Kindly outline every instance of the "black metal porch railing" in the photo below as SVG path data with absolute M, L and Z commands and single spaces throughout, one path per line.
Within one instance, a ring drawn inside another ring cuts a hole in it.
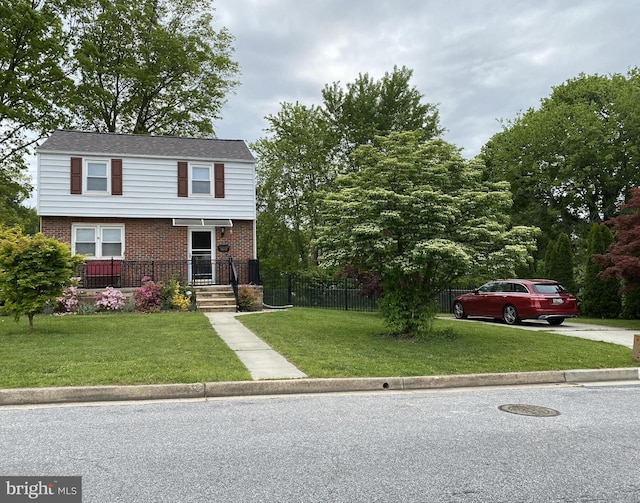
M 224 260 L 204 260 L 198 257 L 194 260 L 176 261 L 154 260 L 145 261 L 108 259 L 104 260 L 90 260 L 78 268 L 77 275 L 80 279 L 80 286 L 84 288 L 103 288 L 109 286 L 117 288 L 139 287 L 144 277 L 156 282 L 167 282 L 174 279 L 183 284 L 190 284 L 196 286 L 221 285 L 231 284 L 234 277 L 238 284 L 261 284 L 258 260 L 234 261 L 230 259 Z
M 239 311 L 239 278 L 237 269 L 235 263 L 231 260 L 229 260 L 229 283 L 231 284 L 236 302 L 236 310 Z

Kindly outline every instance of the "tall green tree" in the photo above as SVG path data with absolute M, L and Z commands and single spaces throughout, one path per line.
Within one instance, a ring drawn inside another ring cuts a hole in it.
M 381 311 L 392 330 L 399 334 L 417 336 L 427 331 L 435 314 L 434 301 L 439 292 L 465 274 L 512 276 L 517 266 L 528 263 L 538 229 L 530 227 L 512 227 L 507 216 L 511 202 L 507 184 L 503 182 L 494 183 L 481 180 L 483 166 L 479 162 L 464 160 L 456 147 L 441 140 L 423 141 L 419 132 L 392 133 L 386 137 L 377 137 L 374 143 L 358 147 L 352 155 L 360 170 L 339 177 L 335 191 L 326 195 L 323 205 L 323 220 L 319 241 L 322 263 L 328 266 L 349 268 L 379 277 L 382 288 Z
M 56 297 L 60 296 L 64 287 L 71 284 L 71 279 L 74 275 L 77 267 L 82 261 L 81 257 L 72 255 L 68 246 L 39 233 L 34 236 L 27 236 L 15 227 L 10 229 L 0 229 L 0 301 L 4 302 L 5 309 L 14 315 L 17 321 L 23 314 L 28 317 L 30 329 L 33 330 L 33 321 L 35 314 L 41 312 L 47 301 L 54 302 Z
M 281 111 L 276 115 L 267 117 L 267 136 L 251 145 L 258 159 L 257 197 L 258 201 L 258 253 L 266 269 L 287 270 L 317 266 L 317 253 L 314 244 L 319 223 L 318 206 L 323 193 L 333 190 L 333 182 L 338 175 L 359 169 L 349 156 L 358 145 L 373 144 L 376 135 L 385 136 L 398 131 L 417 131 L 422 142 L 442 134 L 436 105 L 423 102 L 424 97 L 410 82 L 412 71 L 404 67 L 395 69 L 376 81 L 366 73 L 344 87 L 340 83 L 324 86 L 322 106 L 305 106 L 298 103 L 283 103 Z
M 26 173 L 27 167 L 25 159 L 35 144 L 52 130 L 64 123 L 66 106 L 73 83 L 68 74 L 67 64 L 69 36 L 62 19 L 70 7 L 70 2 L 63 0 L 0 0 L 0 207 L 0 217 L 3 223 L 10 225 L 18 221 L 21 203 L 29 196 L 31 186 Z
M 335 154 L 349 167 L 354 168 L 354 164 L 349 162 L 349 156 L 358 146 L 373 143 L 375 136 L 386 136 L 393 132 L 408 131 L 412 130 L 420 131 L 422 141 L 438 137 L 444 132 L 439 123 L 439 113 L 435 104 L 424 102 L 424 96 L 415 86 L 411 86 L 410 81 L 414 71 L 405 67 L 394 67 L 392 72 L 387 72 L 377 81 L 367 73 L 359 75 L 354 81 L 343 86 L 338 81 L 325 86 L 322 92 L 323 100 L 322 110 L 335 136 L 336 143 Z
M 123 0 L 96 0 L 81 12 L 76 29 L 78 38 L 74 54 L 77 59 L 79 83 L 76 98 L 73 104 L 74 124 L 97 131 L 198 136 L 214 135 L 213 121 L 219 117 L 226 95 L 237 86 L 238 64 L 232 60 L 232 36 L 225 28 L 215 32 L 212 25 L 212 0 L 145 0 L 134 2 Z
M 616 216 L 619 203 L 627 198 L 630 188 L 640 185 L 640 145 L 637 140 L 640 134 L 640 71 L 635 67 L 625 75 L 582 75 L 554 88 L 550 96 L 541 100 L 540 108 L 528 110 L 505 124 L 503 131 L 495 135 L 483 148 L 482 155 L 487 167 L 486 177 L 491 180 L 505 180 L 510 182 L 514 200 L 512 212 L 514 223 L 536 222 L 549 239 L 555 239 L 561 231 L 568 235 L 586 235 L 592 223 L 600 223 Z
M 269 137 L 261 138 L 251 146 L 257 157 L 257 170 L 258 252 L 263 270 L 290 271 L 316 265 L 317 255 L 312 244 L 316 237 L 316 230 L 319 224 L 319 193 L 328 190 L 336 172 L 331 164 L 331 150 L 333 146 L 327 125 L 318 107 L 308 107 L 300 104 L 283 103 L 281 111 L 276 115 L 267 117 Z
M 556 280 L 571 292 L 577 292 L 575 281 L 575 265 L 574 254 L 571 242 L 567 234 L 561 233 L 555 241 L 549 242 L 547 252 L 545 256 L 545 274 L 547 278 Z
M 0 226 L 5 226 L 9 227 L 18 226 L 22 228 L 27 234 L 35 234 L 39 229 L 39 219 L 34 208 L 28 207 L 22 204 L 24 201 L 23 188 L 15 182 L 0 184 Z
M 585 268 L 585 275 L 582 296 L 581 313 L 586 316 L 601 318 L 615 318 L 620 315 L 622 306 L 619 291 L 620 286 L 618 281 L 614 280 L 604 281 L 599 276 L 603 268 L 593 261 L 593 256 L 605 254 L 614 240 L 613 236 L 609 228 L 601 224 L 592 224 L 587 241 L 587 258 Z

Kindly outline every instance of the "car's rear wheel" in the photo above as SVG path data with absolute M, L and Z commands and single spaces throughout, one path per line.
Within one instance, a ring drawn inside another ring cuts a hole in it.
M 520 323 L 520 319 L 517 312 L 516 308 L 512 305 L 506 305 L 503 310 L 503 320 L 509 325 L 514 325 Z
M 564 320 L 564 318 L 550 318 L 546 320 L 550 325 L 554 326 L 558 326 L 563 324 Z
M 454 303 L 453 308 L 453 312 L 456 319 L 465 319 L 468 317 L 467 316 L 464 310 L 464 307 L 461 302 L 458 301 Z

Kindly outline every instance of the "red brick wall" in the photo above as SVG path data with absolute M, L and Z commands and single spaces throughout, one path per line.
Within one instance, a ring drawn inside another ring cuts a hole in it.
M 71 245 L 71 227 L 73 223 L 89 223 L 98 224 L 102 223 L 125 224 L 125 260 L 186 260 L 188 256 L 188 227 L 173 227 L 171 219 L 127 219 L 105 218 L 57 217 L 41 217 L 41 230 L 46 236 L 51 237 Z M 253 259 L 253 221 L 233 221 L 233 228 L 225 228 L 225 235 L 221 237 L 221 228 L 216 228 L 216 244 L 229 244 L 229 253 L 216 252 L 216 259 L 225 259 L 231 256 L 236 261 Z
M 128 219 L 124 220 L 125 228 L 125 260 L 188 260 L 188 247 L 187 228 L 173 226 L 170 219 Z
M 217 228 L 216 233 L 216 242 L 218 246 L 226 244 L 229 245 L 229 252 L 224 252 L 216 251 L 216 259 L 223 260 L 231 256 L 235 260 L 240 261 L 254 258 L 253 241 L 253 221 L 242 221 L 234 220 L 232 228 L 225 228 L 225 233 L 223 237 L 221 234 L 221 228 Z

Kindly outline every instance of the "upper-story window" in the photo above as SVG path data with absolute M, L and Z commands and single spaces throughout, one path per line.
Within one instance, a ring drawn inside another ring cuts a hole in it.
M 104 194 L 119 195 L 123 195 L 123 164 L 122 159 L 85 159 L 78 157 L 72 157 L 70 164 L 70 194 L 94 194 L 99 195 Z
M 211 166 L 203 166 L 193 165 L 191 168 L 191 193 L 195 195 L 211 195 Z
M 85 186 L 87 192 L 109 192 L 109 161 L 104 161 L 88 160 L 87 163 Z
M 213 163 L 213 165 L 205 163 L 190 163 L 186 161 L 178 161 L 177 166 L 177 193 L 178 197 L 200 196 L 212 196 L 215 198 L 225 198 L 225 165 L 222 163 Z

